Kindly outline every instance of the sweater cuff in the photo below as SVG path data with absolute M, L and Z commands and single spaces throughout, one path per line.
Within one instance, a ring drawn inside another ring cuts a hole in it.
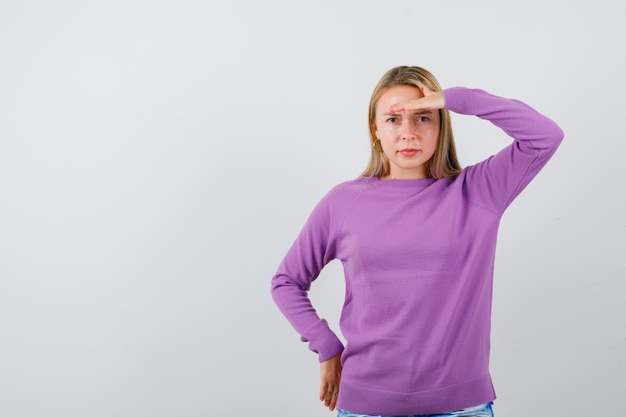
M 301 337 L 301 341 L 305 342 L 309 342 L 309 349 L 318 354 L 320 364 L 321 363 L 343 352 L 344 347 L 343 344 L 335 334 L 330 329 L 326 320 L 322 319 L 307 329 Z

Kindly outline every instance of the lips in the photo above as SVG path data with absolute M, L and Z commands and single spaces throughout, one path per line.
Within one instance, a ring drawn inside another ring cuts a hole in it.
M 416 155 L 419 151 L 418 149 L 410 148 L 406 148 L 399 151 L 398 152 L 402 154 L 402 155 L 406 157 L 410 157 Z

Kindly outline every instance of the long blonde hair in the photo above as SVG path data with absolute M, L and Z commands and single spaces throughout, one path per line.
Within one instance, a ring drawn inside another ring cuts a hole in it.
M 415 86 L 421 90 L 424 86 L 434 92 L 441 92 L 442 88 L 437 80 L 429 71 L 417 66 L 398 66 L 388 71 L 380 80 L 372 93 L 369 105 L 369 130 L 371 150 L 370 161 L 361 176 L 366 177 L 376 176 L 381 177 L 389 174 L 389 162 L 384 153 L 375 147 L 376 142 L 375 129 L 376 107 L 379 99 L 389 88 L 402 85 Z M 445 109 L 440 109 L 440 127 L 436 150 L 433 156 L 428 163 L 427 174 L 429 178 L 439 179 L 456 176 L 462 169 L 457 158 L 449 111 Z

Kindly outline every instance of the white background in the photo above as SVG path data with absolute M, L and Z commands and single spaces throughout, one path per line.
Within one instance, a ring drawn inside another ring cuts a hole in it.
M 605 415 L 622 411 L 626 382 L 626 237 L 624 105 L 626 64 L 623 49 L 626 33 L 616 1 L 309 1 L 0 1 L 0 417 L 331 416 L 317 400 L 318 362 L 274 306 L 269 293 L 270 278 L 314 205 L 335 184 L 358 176 L 368 160 L 366 113 L 370 92 L 385 70 L 397 65 L 420 65 L 432 71 L 444 87 L 463 85 L 523 100 L 558 122 L 567 135 L 558 153 L 503 217 L 496 268 L 491 368 L 498 396 L 495 412 L 503 417 Z M 455 114 L 453 121 L 462 164 L 476 163 L 509 143 L 509 138 L 485 121 Z M 332 262 L 311 291 L 314 303 L 335 329 L 343 294 L 341 266 Z

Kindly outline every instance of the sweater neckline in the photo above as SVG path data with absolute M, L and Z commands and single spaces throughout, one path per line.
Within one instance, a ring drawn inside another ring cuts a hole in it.
M 369 184 L 375 187 L 385 189 L 422 189 L 427 187 L 434 183 L 437 180 L 430 178 L 404 179 L 388 179 L 382 180 L 376 176 L 371 177 L 367 178 Z

